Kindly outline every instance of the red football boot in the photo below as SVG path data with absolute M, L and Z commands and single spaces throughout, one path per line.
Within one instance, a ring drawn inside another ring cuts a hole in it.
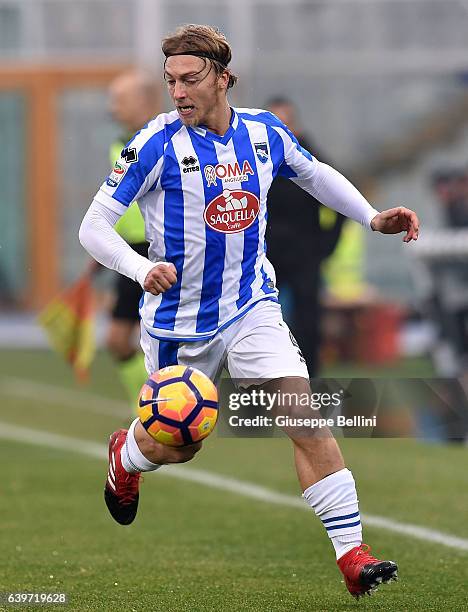
M 120 452 L 128 433 L 126 429 L 121 429 L 110 435 L 109 448 L 109 466 L 105 489 L 105 501 L 111 515 L 120 524 L 127 525 L 133 522 L 137 512 L 139 496 L 139 483 L 141 472 L 129 474 L 122 466 Z
M 339 567 L 344 576 L 346 585 L 350 594 L 357 598 L 366 594 L 371 595 L 381 583 L 385 583 L 393 580 L 397 580 L 397 573 L 398 569 L 397 564 L 392 561 L 382 561 L 374 557 L 370 553 L 370 548 L 367 544 L 363 544 L 350 550 L 337 561 Z

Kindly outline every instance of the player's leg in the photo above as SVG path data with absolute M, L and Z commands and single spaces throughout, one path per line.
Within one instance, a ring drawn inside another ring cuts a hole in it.
M 304 498 L 321 520 L 334 547 L 338 565 L 344 576 L 349 592 L 356 597 L 370 593 L 382 582 L 388 582 L 397 576 L 397 565 L 390 561 L 382 561 L 370 555 L 368 547 L 362 544 L 362 531 L 357 493 L 354 479 L 350 470 L 346 468 L 338 445 L 328 428 L 302 429 L 295 427 L 284 427 L 293 444 L 296 469 Z M 296 392 L 299 397 L 311 396 L 310 384 L 305 378 L 287 377 L 266 382 L 262 387 L 266 392 L 277 394 L 277 397 L 294 397 Z M 277 410 L 293 418 L 310 418 L 310 409 L 303 406 L 283 403 Z
M 322 479 L 333 473 L 343 470 L 345 466 L 343 458 L 337 442 L 328 428 L 312 429 L 308 428 L 302 429 L 295 427 L 284 427 L 285 431 L 293 442 L 296 472 L 301 486 L 303 490 Z M 312 412 L 309 407 L 290 402 L 289 398 L 301 397 L 311 397 L 311 389 L 308 379 L 300 376 L 290 376 L 266 382 L 260 387 L 272 397 L 274 393 L 279 397 L 288 398 L 280 407 L 275 407 L 275 414 L 281 414 L 293 418 L 308 418 L 320 416 Z
M 147 378 L 147 374 L 144 365 L 144 356 L 137 346 L 135 346 L 135 337 L 138 332 L 139 326 L 136 322 L 123 319 L 111 319 L 107 330 L 106 345 L 117 366 L 120 380 L 132 405 L 133 405 L 140 389 Z
M 128 431 L 123 429 L 113 433 L 109 443 L 109 467 L 105 490 L 105 498 L 108 509 L 115 520 L 121 524 L 130 524 L 136 516 L 139 498 L 139 480 L 142 472 L 156 471 L 163 465 L 171 463 L 181 463 L 190 461 L 201 448 L 201 443 L 180 447 L 172 447 L 161 444 L 152 438 L 145 429 L 137 417 L 131 424 Z M 206 342 L 182 343 L 158 340 L 149 335 L 141 325 L 141 345 L 144 350 L 146 370 L 150 373 L 169 365 L 181 364 L 194 366 L 205 372 L 214 381 L 223 367 L 221 361 L 224 357 L 224 348 L 219 339 Z
M 348 589 L 355 597 L 368 592 L 380 583 L 395 577 L 397 568 L 393 562 L 375 560 L 362 547 L 362 531 L 355 483 L 351 472 L 346 468 L 338 445 L 328 429 L 302 431 L 295 428 L 285 428 L 293 443 L 296 467 L 304 498 L 321 520 L 335 549 L 338 564 L 344 575 Z M 304 397 L 302 393 L 311 394 L 304 360 L 287 327 L 282 320 L 277 305 L 266 302 L 257 305 L 238 326 L 238 333 L 229 340 L 228 367 L 233 378 L 248 381 L 266 381 L 261 387 L 267 392 L 284 394 L 275 397 Z M 277 410 L 292 417 L 311 417 L 310 408 L 293 401 L 288 404 L 284 400 Z

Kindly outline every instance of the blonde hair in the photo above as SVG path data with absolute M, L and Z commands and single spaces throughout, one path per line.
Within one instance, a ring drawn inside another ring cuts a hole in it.
M 227 70 L 229 74 L 228 88 L 232 87 L 237 81 L 238 77 L 231 72 L 228 66 L 232 56 L 231 48 L 225 36 L 216 28 L 207 25 L 187 24 L 179 27 L 174 32 L 163 39 L 162 44 L 162 50 L 167 60 L 171 55 L 184 54 L 190 55 L 191 53 L 211 62 L 218 76 Z

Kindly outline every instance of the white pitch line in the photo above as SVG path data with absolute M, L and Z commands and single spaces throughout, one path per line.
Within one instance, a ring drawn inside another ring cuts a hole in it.
M 69 389 L 45 383 L 14 377 L 2 377 L 0 380 L 0 394 L 14 398 L 28 400 L 28 401 L 41 400 L 61 407 L 75 410 L 78 408 L 95 414 L 99 414 L 105 416 L 131 417 L 131 409 L 130 405 L 120 400 L 112 400 L 107 397 L 102 396 L 85 391 L 79 391 L 75 389 Z
M 181 466 L 170 465 L 157 472 L 158 474 L 187 481 L 194 482 L 210 487 L 231 492 L 235 494 L 282 506 L 291 507 L 311 512 L 311 510 L 300 497 L 280 493 L 262 486 L 202 470 Z M 68 452 L 76 452 L 86 456 L 102 460 L 107 459 L 107 449 L 104 445 L 89 441 L 64 436 L 45 431 L 41 431 L 0 422 L 0 438 L 23 443 L 34 444 Z M 361 514 L 362 520 L 368 525 L 428 542 L 440 544 L 457 550 L 468 551 L 468 540 L 425 527 L 373 515 Z

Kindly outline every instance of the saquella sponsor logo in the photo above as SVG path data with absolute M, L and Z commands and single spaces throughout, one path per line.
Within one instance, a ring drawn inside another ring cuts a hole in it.
M 244 190 L 228 190 L 226 189 L 210 202 L 206 208 L 204 215 L 205 221 L 210 227 L 216 231 L 224 233 L 235 233 L 243 231 L 252 225 L 258 215 L 260 206 L 259 200 L 255 194 Z

